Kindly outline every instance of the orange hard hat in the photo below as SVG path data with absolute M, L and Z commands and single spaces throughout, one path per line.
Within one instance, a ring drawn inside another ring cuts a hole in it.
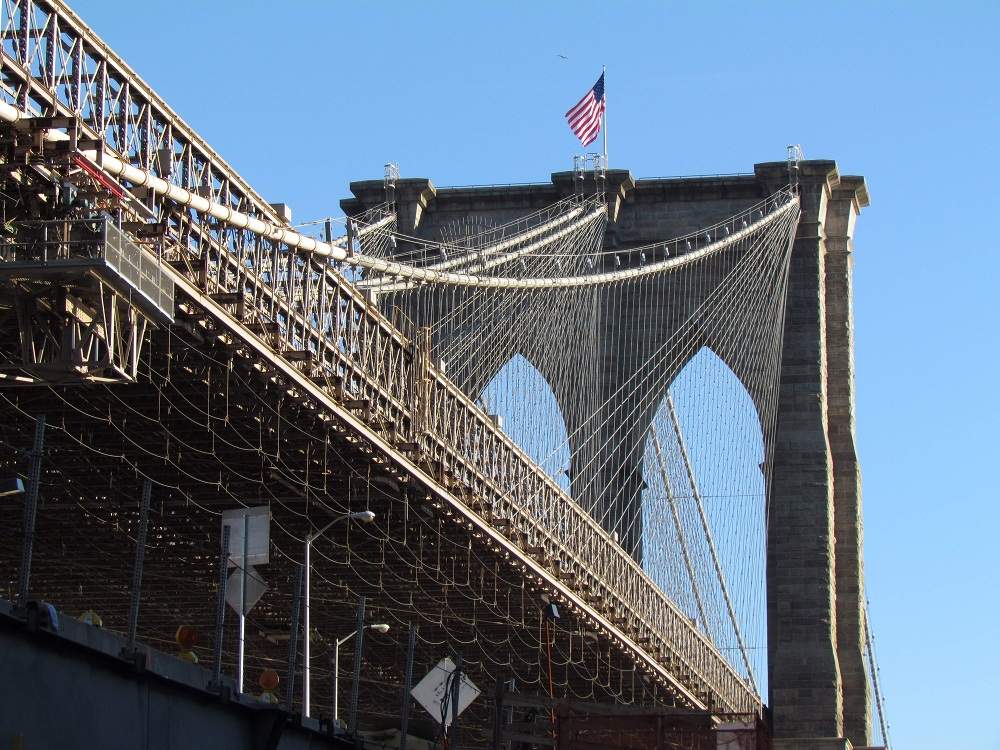
M 184 650 L 189 652 L 197 642 L 197 631 L 191 627 L 186 625 L 182 625 L 178 627 L 175 636 L 176 643 Z
M 272 669 L 266 669 L 260 674 L 258 682 L 263 691 L 273 691 L 278 686 L 280 679 L 278 673 Z

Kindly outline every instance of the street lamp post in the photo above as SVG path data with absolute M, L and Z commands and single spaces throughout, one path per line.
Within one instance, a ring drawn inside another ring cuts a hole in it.
M 335 726 L 339 719 L 339 648 L 357 634 L 357 631 L 353 631 L 344 637 L 336 640 L 334 654 L 333 677 L 333 720 Z M 367 629 L 377 633 L 384 634 L 388 632 L 390 628 L 389 624 L 382 623 L 369 625 L 368 624 Z
M 304 717 L 310 717 L 310 599 L 311 547 L 313 542 L 322 536 L 337 522 L 343 520 L 353 520 L 368 524 L 375 520 L 375 514 L 369 510 L 349 513 L 337 517 L 317 531 L 306 535 L 304 555 L 304 587 L 303 610 L 303 680 L 302 711 Z

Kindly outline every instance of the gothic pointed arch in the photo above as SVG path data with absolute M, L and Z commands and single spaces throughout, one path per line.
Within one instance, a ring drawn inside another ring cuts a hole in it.
M 505 432 L 566 491 L 570 490 L 569 472 L 571 451 L 565 418 L 555 393 L 539 369 L 523 354 L 515 354 L 492 377 L 482 390 L 479 399 L 482 406 L 494 417 Z
M 767 455 L 765 430 L 754 399 L 741 378 L 712 348 L 703 345 L 678 371 L 650 417 L 642 454 L 641 529 L 642 565 L 650 576 L 720 649 L 744 677 L 752 676 L 759 687 L 766 679 L 766 616 L 763 587 L 766 549 Z

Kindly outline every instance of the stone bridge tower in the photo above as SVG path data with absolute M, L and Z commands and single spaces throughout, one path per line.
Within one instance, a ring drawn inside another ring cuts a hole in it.
M 832 749 L 867 745 L 871 737 L 870 699 L 864 656 L 864 605 L 860 476 L 855 449 L 853 331 L 851 300 L 851 256 L 856 216 L 868 203 L 867 187 L 862 177 L 841 176 L 834 161 L 815 160 L 799 162 L 801 213 L 791 261 L 781 366 L 777 426 L 769 504 L 767 564 L 769 703 L 776 750 Z M 610 218 L 604 240 L 606 248 L 625 250 L 686 234 L 736 214 L 788 183 L 787 162 L 755 164 L 754 174 L 716 177 L 634 180 L 626 170 L 610 170 L 607 181 Z M 436 189 L 428 179 L 402 179 L 395 188 L 400 232 L 427 238 L 439 238 L 443 227 L 470 218 L 497 225 L 553 203 L 574 191 L 572 173 L 557 173 L 545 184 Z M 619 452 L 608 464 L 625 468 L 597 482 L 605 497 L 628 496 L 641 482 L 641 444 L 654 414 L 649 410 L 628 427 L 628 437 L 610 449 Z M 351 216 L 385 199 L 381 180 L 351 183 L 354 197 L 341 202 Z M 534 362 L 562 406 L 567 400 L 566 388 L 541 360 Z M 736 356 L 716 350 L 759 404 L 751 380 Z M 607 388 L 629 368 L 605 351 Z M 636 325 L 635 334 L 651 338 L 637 349 L 651 351 L 668 331 L 648 332 Z M 576 498 L 599 514 L 606 510 L 600 497 Z M 635 531 L 621 542 L 638 557 L 642 553 Z M 651 386 L 665 390 L 683 364 Z M 636 527 L 622 517 L 626 510 L 609 508 L 623 529 Z M 626 309 L 618 314 L 640 316 L 643 311 Z

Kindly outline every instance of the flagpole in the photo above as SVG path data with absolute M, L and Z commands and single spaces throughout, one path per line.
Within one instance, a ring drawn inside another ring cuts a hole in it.
M 605 162 L 605 169 L 608 169 L 608 149 L 607 126 L 607 90 L 606 67 L 602 65 L 602 76 L 604 80 L 604 93 L 605 105 L 602 117 L 603 117 L 604 152 Z

